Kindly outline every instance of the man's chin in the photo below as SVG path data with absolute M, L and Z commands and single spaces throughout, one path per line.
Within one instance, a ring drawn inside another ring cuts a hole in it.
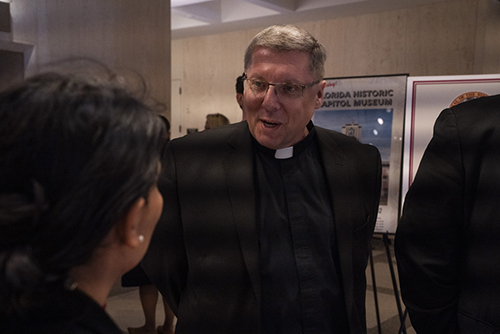
M 258 135 L 256 139 L 259 143 L 261 145 L 267 148 L 272 149 L 277 149 L 281 148 L 281 141 L 271 137 L 264 135 Z

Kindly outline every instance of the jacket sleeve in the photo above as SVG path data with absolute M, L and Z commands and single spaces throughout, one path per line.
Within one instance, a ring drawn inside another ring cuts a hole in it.
M 164 205 L 162 213 L 153 235 L 149 248 L 141 264 L 150 279 L 157 288 L 168 303 L 174 313 L 177 314 L 178 306 L 182 295 L 186 285 L 188 267 L 184 244 L 183 230 L 178 196 L 177 195 L 177 173 L 174 152 L 171 141 L 167 146 L 165 157 L 162 164 L 162 173 L 158 186 L 164 200 Z
M 397 229 L 395 241 L 395 248 L 403 300 L 407 308 L 414 329 L 419 333 L 435 333 L 444 334 L 457 332 L 457 316 L 459 273 L 461 242 L 461 232 L 463 223 L 464 175 L 460 138 L 454 114 L 451 109 L 445 109 L 438 118 L 434 127 L 434 135 L 425 152 L 414 181 L 406 196 L 402 216 Z

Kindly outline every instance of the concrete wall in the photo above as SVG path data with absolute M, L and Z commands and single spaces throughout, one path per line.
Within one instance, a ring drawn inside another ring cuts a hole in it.
M 12 23 L 11 33 L 0 33 L 0 41 L 33 46 L 28 55 L 25 67 L 25 77 L 47 69 L 49 64 L 53 64 L 69 58 L 87 58 L 95 60 L 120 73 L 138 73 L 146 82 L 150 91 L 150 96 L 167 107 L 160 112 L 170 116 L 170 70 L 171 66 L 170 39 L 170 0 L 143 0 L 9 0 Z

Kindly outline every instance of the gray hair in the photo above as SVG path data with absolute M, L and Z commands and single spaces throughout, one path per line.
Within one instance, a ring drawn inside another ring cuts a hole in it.
M 303 51 L 309 54 L 311 72 L 317 81 L 324 77 L 324 65 L 326 58 L 326 50 L 310 33 L 305 30 L 293 25 L 274 25 L 263 30 L 255 36 L 247 48 L 245 52 L 244 64 L 245 70 L 249 68 L 251 64 L 253 54 L 258 47 L 273 49 L 280 51 Z

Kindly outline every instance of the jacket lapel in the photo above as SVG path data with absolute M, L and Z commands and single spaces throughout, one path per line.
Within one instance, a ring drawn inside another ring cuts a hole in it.
M 240 244 L 244 259 L 252 284 L 258 304 L 260 306 L 261 292 L 259 264 L 259 253 L 257 229 L 255 219 L 255 192 L 253 162 L 254 161 L 251 135 L 248 129 L 247 122 L 242 122 L 228 142 L 230 148 L 227 156 L 224 162 L 228 190 L 231 203 L 232 211 Z
M 326 130 L 316 127 L 318 143 L 328 187 L 330 194 L 331 205 L 333 213 L 335 230 L 341 270 L 342 281 L 346 298 L 346 306 L 348 310 L 353 309 L 353 300 L 349 296 L 353 296 L 353 279 L 352 275 L 353 269 L 352 257 L 353 233 L 351 223 L 352 219 L 351 208 L 350 189 L 351 185 L 348 167 L 346 158 L 344 154 L 335 149 L 337 145 L 334 139 L 330 136 Z

